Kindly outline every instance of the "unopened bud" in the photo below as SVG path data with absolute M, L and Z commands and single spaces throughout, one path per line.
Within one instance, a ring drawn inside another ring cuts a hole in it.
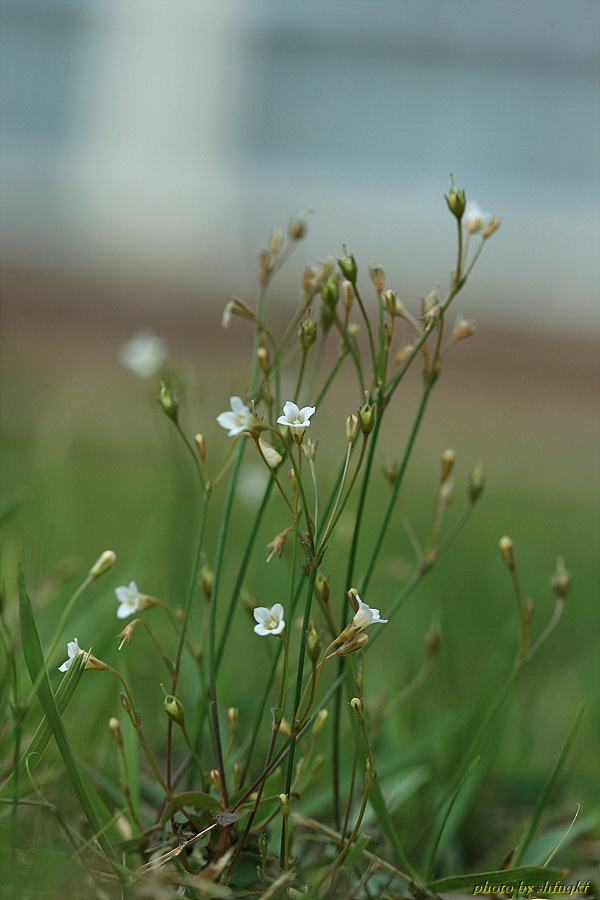
M 177 396 L 175 391 L 167 386 L 165 382 L 161 380 L 160 385 L 159 402 L 164 412 L 172 421 L 176 423 L 178 419 L 179 404 Z
M 94 578 L 94 579 L 99 577 L 105 572 L 110 569 L 116 560 L 116 554 L 112 551 L 108 550 L 103 552 L 91 568 L 89 572 L 89 577 Z
M 441 459 L 440 482 L 442 484 L 447 480 L 453 469 L 455 461 L 455 454 L 452 449 L 448 449 L 443 452 Z
M 398 366 L 402 365 L 407 358 L 411 356 L 415 349 L 414 345 L 410 344 L 406 344 L 399 349 L 396 355 L 395 360 L 395 365 Z
M 262 858 L 265 859 L 268 853 L 268 841 L 267 836 L 264 832 L 259 835 L 257 842 L 258 846 L 259 852 Z
M 392 290 L 388 290 L 381 294 L 381 303 L 384 310 L 393 318 L 404 315 L 405 309 L 398 297 L 396 292 Z
M 570 588 L 572 579 L 570 574 L 566 568 L 564 560 L 562 557 L 558 557 L 556 569 L 551 581 L 551 585 L 557 597 L 564 599 L 566 596 Z
M 230 707 L 227 711 L 227 717 L 230 730 L 234 737 L 237 732 L 238 725 L 239 719 L 239 713 L 238 709 L 234 707 Z
M 347 280 L 343 280 L 341 288 L 341 297 L 342 303 L 347 312 L 350 312 L 354 301 L 355 295 L 354 289 L 352 283 Z
M 290 468 L 288 474 L 289 481 L 291 486 L 294 491 L 297 489 L 297 481 L 295 472 L 293 468 Z
M 476 325 L 472 320 L 468 320 L 460 317 L 456 322 L 453 329 L 453 337 L 455 341 L 461 340 L 471 336 L 476 332 Z
M 199 457 L 202 462 L 205 462 L 206 458 L 206 449 L 205 440 L 203 435 L 199 433 L 194 436 L 194 440 Z
M 267 282 L 269 274 L 269 266 L 270 256 L 267 250 L 261 249 L 258 254 L 258 268 L 259 284 L 263 285 Z
M 351 443 L 353 442 L 358 432 L 358 417 L 353 414 L 348 416 L 346 420 L 346 434 L 348 442 Z
M 351 707 L 353 712 L 356 719 L 359 723 L 365 721 L 364 711 L 362 702 L 363 701 L 359 698 L 354 697 L 350 702 Z
M 499 542 L 499 548 L 505 564 L 510 571 L 514 571 L 515 567 L 515 559 L 513 542 L 509 536 L 503 536 Z
M 357 264 L 353 255 L 347 253 L 345 245 L 343 245 L 344 255 L 343 257 L 337 260 L 339 268 L 343 275 L 352 285 L 356 285 L 357 273 Z
M 280 810 L 283 817 L 286 818 L 289 816 L 290 809 L 289 800 L 289 795 L 284 793 L 283 793 L 278 796 L 280 806 Z
M 233 762 L 232 771 L 234 789 L 239 789 L 242 779 L 244 768 L 243 764 L 239 761 Z
M 307 210 L 290 222 L 288 229 L 289 236 L 292 241 L 298 241 L 302 239 L 306 233 L 307 223 L 308 220 L 312 214 L 313 210 Z
M 271 369 L 269 353 L 265 347 L 259 347 L 257 351 L 257 358 L 259 362 L 260 367 L 263 373 L 268 375 Z
M 307 437 L 303 442 L 302 446 L 302 450 L 307 460 L 314 461 L 316 457 L 316 453 L 318 445 L 318 439 L 314 441 Z
M 278 254 L 282 244 L 283 238 L 282 232 L 277 229 L 272 232 L 269 245 L 269 250 L 271 257 L 275 257 Z
M 321 652 L 322 646 L 319 634 L 311 620 L 310 619 L 308 628 L 305 634 L 305 641 L 307 654 L 312 663 L 316 664 L 319 658 Z
M 425 634 L 425 643 L 428 654 L 433 656 L 438 653 L 441 647 L 442 639 L 442 635 L 441 630 L 438 624 L 433 624 Z
M 334 310 L 339 298 L 339 288 L 337 280 L 334 278 L 330 278 L 321 286 L 321 294 L 324 306 L 331 312 Z
M 254 314 L 251 308 L 237 298 L 232 298 L 226 305 L 222 315 L 221 324 L 222 328 L 227 328 L 231 325 L 231 320 L 234 315 L 247 319 L 252 320 L 254 319 Z
M 185 717 L 184 708 L 179 699 L 174 695 L 167 694 L 164 699 L 163 703 L 163 707 L 167 715 L 180 726 L 184 724 Z
M 375 423 L 375 414 L 374 407 L 366 400 L 362 407 L 358 410 L 358 415 L 361 432 L 364 434 L 368 434 L 373 430 Z
M 308 349 L 314 344 L 317 338 L 317 329 L 315 323 L 309 318 L 304 320 L 301 324 L 298 334 L 300 344 L 303 349 Z
M 478 463 L 468 477 L 468 481 L 467 485 L 469 498 L 471 503 L 475 503 L 479 498 L 483 490 L 485 482 L 485 477 L 483 474 L 483 468 L 480 462 Z
M 369 275 L 373 284 L 374 284 L 375 288 L 378 293 L 381 293 L 385 285 L 385 273 L 383 269 L 379 266 L 375 266 L 373 267 L 369 266 Z
M 498 229 L 501 223 L 501 219 L 497 217 L 493 217 L 484 229 L 482 233 L 483 239 L 486 239 L 493 235 Z
M 459 222 L 460 221 L 464 213 L 466 205 L 466 196 L 464 191 L 457 188 L 454 182 L 453 176 L 451 173 L 451 188 L 449 192 L 445 197 L 449 209 Z
M 115 717 L 111 717 L 109 720 L 109 729 L 115 741 L 119 746 L 123 747 L 123 737 L 119 720 Z
M 450 503 L 454 495 L 454 485 L 452 480 L 448 479 L 440 485 L 439 492 L 439 498 L 441 503 L 446 505 Z
M 327 720 L 328 716 L 328 711 L 322 708 L 316 716 L 314 722 L 312 730 L 312 735 L 316 738 L 323 728 Z
M 330 584 L 329 579 L 319 573 L 318 573 L 316 577 L 314 589 L 316 594 L 323 603 L 327 603 L 330 595 Z

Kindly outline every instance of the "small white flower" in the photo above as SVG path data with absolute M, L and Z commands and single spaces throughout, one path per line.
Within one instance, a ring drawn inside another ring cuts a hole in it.
M 473 202 L 468 202 L 465 212 L 462 219 L 462 223 L 470 234 L 478 233 L 488 223 L 491 218 L 490 214 L 483 212 L 477 203 Z
M 310 418 L 314 413 L 316 408 L 312 407 L 305 407 L 301 409 L 292 401 L 288 401 L 284 404 L 283 411 L 284 415 L 280 416 L 277 420 L 278 424 L 285 425 L 292 430 L 293 435 L 300 437 L 304 432 L 306 428 L 310 426 Z
M 379 610 L 371 608 L 361 600 L 360 596 L 356 593 L 356 598 L 359 607 L 353 618 L 352 623 L 354 628 L 362 631 L 371 624 L 384 623 L 389 621 L 381 618 Z
M 228 430 L 228 436 L 235 436 L 245 431 L 251 430 L 259 424 L 258 420 L 248 407 L 244 405 L 240 397 L 230 397 L 231 411 L 226 411 L 217 416 L 217 421 L 220 426 Z
M 125 618 L 135 613 L 140 607 L 142 598 L 135 582 L 131 581 L 128 587 L 122 586 L 115 589 L 115 594 L 120 604 L 116 614 L 118 618 Z
M 67 647 L 68 659 L 59 666 L 58 670 L 65 673 L 70 667 L 74 659 L 83 652 L 79 646 L 77 637 L 72 642 L 68 642 Z
M 254 628 L 254 632 L 262 636 L 270 634 L 279 635 L 285 627 L 284 614 L 284 609 L 281 603 L 277 603 L 270 609 L 263 607 L 256 607 L 253 612 L 254 617 L 258 624 Z
M 147 378 L 156 374 L 166 361 L 169 355 L 166 343 L 159 337 L 149 330 L 145 330 L 137 333 L 126 343 L 120 349 L 119 356 L 121 363 L 138 377 Z

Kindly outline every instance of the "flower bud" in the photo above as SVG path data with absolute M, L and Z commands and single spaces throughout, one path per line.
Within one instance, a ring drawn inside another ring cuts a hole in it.
M 381 303 L 383 308 L 392 318 L 403 315 L 405 311 L 403 305 L 399 299 L 396 292 L 392 290 L 387 290 L 381 294 Z
M 351 707 L 355 717 L 358 722 L 360 723 L 365 721 L 364 711 L 362 702 L 363 701 L 359 698 L 354 697 L 350 702 Z
M 259 852 L 262 858 L 265 859 L 268 853 L 268 840 L 266 835 L 263 831 L 259 836 L 257 841 L 258 845 Z
M 110 717 L 108 725 L 109 725 L 109 729 L 115 741 L 119 746 L 123 747 L 123 737 L 119 720 L 115 717 Z
M 317 737 L 322 730 L 328 717 L 328 711 L 322 708 L 316 716 L 314 722 L 312 730 L 313 737 Z
M 308 349 L 314 344 L 317 338 L 317 330 L 316 325 L 310 318 L 306 318 L 301 324 L 298 334 L 300 344 L 303 349 Z
M 439 290 L 439 284 L 436 283 L 429 294 L 422 300 L 422 313 L 423 317 L 433 317 L 439 314 L 440 305 Z
M 257 351 L 257 356 L 259 363 L 261 369 L 263 373 L 268 375 L 271 369 L 269 353 L 265 347 L 259 347 Z
M 361 432 L 365 435 L 370 433 L 373 430 L 375 422 L 375 414 L 374 407 L 366 400 L 362 407 L 358 410 L 358 415 Z
M 512 539 L 507 536 L 503 536 L 499 542 L 499 548 L 505 564 L 510 571 L 515 571 L 515 562 L 514 547 Z
M 282 232 L 277 229 L 272 232 L 269 245 L 269 252 L 272 258 L 278 254 L 282 244 L 283 238 Z
M 438 653 L 441 647 L 442 640 L 442 635 L 441 630 L 438 624 L 433 624 L 426 633 L 425 636 L 425 643 L 428 654 L 432 656 Z
M 472 320 L 468 320 L 460 317 L 456 322 L 453 329 L 453 337 L 455 341 L 461 340 L 471 336 L 476 332 L 476 325 Z
M 341 295 L 342 303 L 347 312 L 349 313 L 352 307 L 354 301 L 355 295 L 354 289 L 351 282 L 347 280 L 343 280 L 341 288 Z
M 319 599 L 324 603 L 328 602 L 330 595 L 330 584 L 329 579 L 319 573 L 318 573 L 316 577 L 314 589 Z
M 310 620 L 308 629 L 305 633 L 305 641 L 307 654 L 312 663 L 316 664 L 319 658 L 321 652 L 322 646 L 319 634 L 315 628 L 312 620 Z
M 204 436 L 201 434 L 197 434 L 194 436 L 194 440 L 200 460 L 205 463 L 206 457 L 206 449 Z
M 290 222 L 288 229 L 288 233 L 291 240 L 295 242 L 301 240 L 305 235 L 307 226 L 307 222 L 313 211 L 309 210 L 304 212 Z
M 465 210 L 466 204 L 466 196 L 464 191 L 457 188 L 454 182 L 453 176 L 451 173 L 451 188 L 448 194 L 445 198 L 449 209 L 456 218 L 460 222 Z
M 243 764 L 239 761 L 233 762 L 232 771 L 234 789 L 238 790 L 241 784 L 242 777 L 244 769 Z
M 569 591 L 571 584 L 571 576 L 567 569 L 566 569 L 564 560 L 562 557 L 558 557 L 555 572 L 551 580 L 551 586 L 558 598 L 564 599 Z
M 179 405 L 177 396 L 175 391 L 169 388 L 163 380 L 161 380 L 160 385 L 159 403 L 167 416 L 175 423 L 178 421 L 178 417 Z
M 493 217 L 484 229 L 482 233 L 483 239 L 486 239 L 493 235 L 498 229 L 501 223 L 501 219 L 497 217 Z
M 348 416 L 346 420 L 346 434 L 348 442 L 351 443 L 353 442 L 358 432 L 358 417 L 353 414 Z
M 373 284 L 374 284 L 375 288 L 378 293 L 381 293 L 385 285 L 385 273 L 383 269 L 379 266 L 375 266 L 373 267 L 369 266 L 369 275 Z
M 339 268 L 343 275 L 352 285 L 356 285 L 357 271 L 357 264 L 353 255 L 347 253 L 345 245 L 343 245 L 344 255 L 343 257 L 337 260 Z
M 289 795 L 284 793 L 283 793 L 278 796 L 280 806 L 280 810 L 283 817 L 286 818 L 289 816 L 290 809 L 289 802 Z
M 400 366 L 413 353 L 415 349 L 414 345 L 409 343 L 401 347 L 398 351 L 395 358 L 395 366 Z
M 234 707 L 230 707 L 227 711 L 227 717 L 230 730 L 233 736 L 236 736 L 239 720 L 239 713 L 238 709 Z
M 455 458 L 455 452 L 451 449 L 446 449 L 442 455 L 441 460 L 440 483 L 443 484 L 450 475 L 454 466 Z
M 89 572 L 89 577 L 94 578 L 94 579 L 99 577 L 113 565 L 116 559 L 116 554 L 112 551 L 108 550 L 103 552 L 91 568 Z
M 227 328 L 230 326 L 232 317 L 234 315 L 250 320 L 254 320 L 254 314 L 251 308 L 242 301 L 237 298 L 232 298 L 226 305 L 222 315 L 221 324 L 222 328 Z
M 471 503 L 475 503 L 479 498 L 484 488 L 485 480 L 481 463 L 478 463 L 468 477 L 468 492 Z
M 316 457 L 316 453 L 318 444 L 318 439 L 314 441 L 307 437 L 302 444 L 302 449 L 306 459 L 310 461 L 314 461 Z
M 203 564 L 200 569 L 198 580 L 201 589 L 207 601 L 211 599 L 214 579 L 214 574 L 211 568 L 207 565 Z
M 263 285 L 267 283 L 269 275 L 269 263 L 270 257 L 267 250 L 261 249 L 258 254 L 258 276 L 259 284 Z
M 331 312 L 334 310 L 339 298 L 339 288 L 337 280 L 334 278 L 330 278 L 321 286 L 321 296 L 325 307 Z
M 184 708 L 179 699 L 174 695 L 166 695 L 163 702 L 163 707 L 168 717 L 181 726 L 184 724 L 185 717 Z

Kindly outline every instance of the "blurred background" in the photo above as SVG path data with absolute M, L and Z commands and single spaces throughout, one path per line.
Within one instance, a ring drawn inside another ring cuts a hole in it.
M 315 210 L 305 239 L 274 284 L 271 316 L 297 303 L 304 266 L 341 253 L 342 242 L 356 255 L 367 294 L 366 264 L 381 264 L 406 305 L 415 312 L 435 281 L 445 288 L 454 262 L 455 227 L 444 200 L 452 173 L 469 198 L 503 220 L 457 304 L 457 313 L 477 320 L 478 335 L 458 345 L 434 394 L 404 500 L 422 534 L 428 527 L 440 454 L 449 445 L 458 452 L 458 482 L 480 458 L 488 478 L 483 502 L 449 560 L 427 579 L 403 621 L 403 652 L 392 676 L 382 660 L 381 682 L 402 687 L 418 667 L 423 633 L 435 614 L 450 626 L 437 687 L 421 709 L 424 723 L 439 706 L 451 711 L 475 694 L 482 703 L 514 652 L 514 598 L 496 546 L 502 533 L 513 536 L 523 568 L 524 590 L 539 602 L 539 631 L 552 613 L 549 577 L 561 552 L 575 577 L 563 623 L 517 693 L 508 721 L 497 796 L 502 797 L 516 768 L 534 778 L 527 803 L 550 770 L 581 698 L 591 704 L 575 754 L 570 801 L 591 792 L 597 713 L 599 489 L 598 356 L 600 133 L 598 114 L 600 8 L 595 0 L 415 0 L 180 2 L 5 2 L 1 3 L 2 141 L 0 150 L 2 269 L 2 495 L 15 511 L 1 549 L 8 595 L 14 590 L 14 560 L 20 556 L 34 585 L 53 570 L 56 580 L 38 594 L 42 627 L 50 629 L 70 581 L 108 547 L 116 550 L 122 568 L 96 587 L 90 609 L 113 609 L 112 588 L 137 577 L 142 589 L 176 602 L 189 574 L 180 557 L 191 552 L 197 501 L 185 460 L 155 402 L 156 381 L 146 386 L 118 364 L 119 347 L 136 331 L 149 327 L 166 340 L 183 384 L 183 424 L 189 434 L 202 430 L 214 447 L 225 447 L 213 418 L 248 384 L 249 330 L 240 319 L 225 333 L 220 327 L 221 310 L 232 294 L 251 302 L 256 289 L 256 250 L 267 243 L 270 231 L 306 209 Z M 376 606 L 382 609 L 408 571 L 393 540 L 383 556 Z M 408 386 L 388 457 L 393 460 L 419 391 L 418 377 Z M 113 653 L 115 619 L 100 628 L 94 650 Z M 338 428 L 339 402 L 319 424 L 321 438 Z M 250 515 L 256 470 L 249 471 L 247 501 Z M 343 398 L 344 416 L 361 400 Z M 381 508 L 382 478 L 371 515 Z M 405 727 L 419 728 L 418 710 Z

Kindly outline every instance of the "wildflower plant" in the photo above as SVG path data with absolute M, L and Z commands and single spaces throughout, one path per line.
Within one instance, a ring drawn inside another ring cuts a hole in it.
M 469 475 L 460 511 L 448 525 L 455 452 L 442 448 L 430 529 L 420 538 L 397 505 L 421 423 L 449 352 L 475 332 L 475 324 L 460 317 L 448 327 L 448 315 L 500 220 L 482 213 L 453 182 L 446 198 L 456 231 L 457 251 L 446 292 L 437 285 L 416 306 L 400 298 L 380 266 L 370 266 L 367 297 L 358 260 L 344 247 L 340 256 L 303 270 L 299 301 L 282 333 L 272 331 L 267 306 L 272 282 L 297 247 L 308 226 L 308 213 L 291 222 L 286 237 L 277 229 L 258 255 L 258 288 L 255 303 L 232 299 L 223 313 L 223 327 L 248 327 L 252 345 L 246 389 L 211 414 L 225 434 L 203 420 L 191 437 L 180 423 L 180 403 L 165 367 L 167 352 L 163 341 L 148 333 L 140 334 L 121 351 L 124 364 L 141 377 L 164 376 L 158 387 L 158 403 L 182 444 L 181 466 L 192 462 L 201 503 L 187 594 L 178 608 L 139 591 L 136 580 L 116 588 L 116 619 L 131 619 L 116 636 L 110 661 L 92 655 L 94 635 L 82 633 L 67 644 L 68 659 L 58 667 L 56 653 L 72 610 L 84 589 L 117 562 L 110 550 L 101 556 L 71 599 L 44 653 L 22 573 L 19 592 L 23 651 L 32 682 L 28 704 L 36 693 L 45 715 L 27 748 L 18 736 L 12 771 L 1 790 L 15 817 L 35 781 L 35 768 L 53 735 L 93 837 L 68 832 L 81 860 L 92 856 L 85 870 L 99 896 L 150 896 L 170 882 L 166 897 L 400 897 L 433 900 L 440 891 L 467 890 L 484 881 L 539 883 L 557 877 L 556 870 L 520 865 L 544 805 L 537 806 L 505 871 L 470 874 L 443 870 L 439 851 L 449 816 L 510 686 L 558 622 L 571 579 L 561 559 L 552 581 L 557 606 L 549 623 L 533 636 L 533 602 L 523 599 L 513 542 L 504 536 L 499 547 L 516 593 L 518 622 L 515 657 L 506 682 L 444 791 L 437 798 L 424 834 L 408 834 L 417 849 L 407 850 L 378 777 L 377 715 L 369 695 L 369 665 L 372 648 L 385 630 L 391 632 L 408 597 L 439 561 L 468 520 L 483 491 L 484 477 L 478 464 Z M 106 794 L 107 775 L 94 786 L 84 780 L 63 725 L 74 690 L 85 691 L 84 667 L 113 678 L 115 690 L 108 728 L 122 763 L 120 778 Z M 422 374 L 421 394 L 401 457 L 386 473 L 390 489 L 371 536 L 365 537 L 366 502 L 376 472 L 383 423 L 393 412 L 407 372 L 418 365 Z M 264 651 L 270 669 L 264 684 L 254 685 L 251 711 L 229 706 L 222 674 L 236 619 L 244 624 L 243 644 L 231 648 L 242 661 Z M 243 547 L 228 545 L 235 491 L 249 455 L 266 471 L 266 487 Z M 415 550 L 414 568 L 392 595 L 379 593 L 372 583 L 387 532 L 399 520 Z M 287 588 L 260 586 L 261 606 L 245 586 L 255 554 L 286 568 Z M 338 378 L 345 386 L 337 442 L 323 440 L 319 418 Z M 148 734 L 134 696 L 163 686 L 162 734 Z M 425 634 L 426 662 L 397 700 L 405 703 L 425 682 L 442 644 L 436 624 Z M 154 685 L 136 683 L 136 653 L 154 653 L 161 668 Z M 284 522 L 267 547 L 257 546 L 257 535 L 272 508 Z M 145 760 L 141 773 L 131 771 L 134 741 Z M 314 786 L 318 819 L 302 809 Z M 337 539 L 341 521 L 351 521 L 350 539 Z M 217 532 L 216 547 L 209 560 L 209 530 Z M 143 803 L 131 783 L 144 781 Z M 376 827 L 363 832 L 369 808 Z M 235 571 L 233 587 L 228 587 L 225 567 Z M 140 630 L 150 642 L 142 652 Z M 393 640 L 403 647 L 400 627 Z

